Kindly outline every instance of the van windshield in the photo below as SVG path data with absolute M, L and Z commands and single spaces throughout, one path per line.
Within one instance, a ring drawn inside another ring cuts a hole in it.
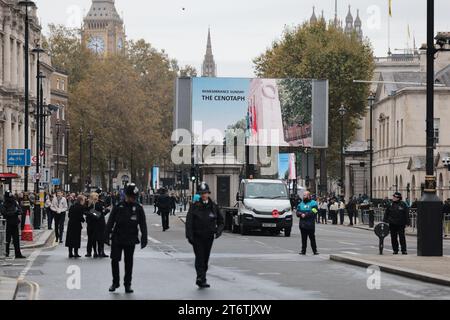
M 260 183 L 252 183 L 247 185 L 246 184 L 245 198 L 250 199 L 289 199 L 287 190 L 286 185 L 282 184 Z

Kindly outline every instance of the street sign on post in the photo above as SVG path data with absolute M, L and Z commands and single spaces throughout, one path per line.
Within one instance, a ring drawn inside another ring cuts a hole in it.
M 55 186 L 60 186 L 61 184 L 61 183 L 60 179 L 57 178 L 53 178 L 52 181 L 52 185 Z
M 7 149 L 7 166 L 10 167 L 30 167 L 31 165 L 31 150 L 29 149 Z

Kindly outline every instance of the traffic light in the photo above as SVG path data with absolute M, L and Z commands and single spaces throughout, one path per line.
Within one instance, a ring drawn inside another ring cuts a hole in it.
M 191 170 L 191 174 L 190 174 L 192 182 L 193 181 L 197 180 L 196 179 L 196 171 L 195 167 L 192 167 Z

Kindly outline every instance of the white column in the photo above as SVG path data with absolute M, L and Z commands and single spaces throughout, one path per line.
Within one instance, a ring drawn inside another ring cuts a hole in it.
M 19 130 L 19 121 L 17 121 L 15 124 L 14 129 L 13 136 L 14 134 L 14 141 L 15 143 L 14 148 L 20 149 L 21 148 L 20 131 L 22 130 Z M 17 120 L 20 120 L 19 119 L 19 117 L 17 115 Z
M 5 112 L 6 120 L 4 124 L 4 136 L 5 134 L 4 141 L 4 161 L 6 164 L 6 150 L 11 148 L 12 144 L 12 128 L 11 115 L 11 111 L 9 108 L 5 108 Z
M 15 40 L 14 39 L 12 43 L 11 70 L 11 86 L 14 88 L 16 88 L 18 83 L 17 84 L 18 78 L 17 79 L 18 74 L 18 52 L 17 47 L 18 49 L 17 41 Z
M 0 64 L 3 60 L 3 56 L 4 40 L 3 41 L 4 37 L 3 35 L 0 35 Z M 3 65 L 1 65 L 2 69 L 0 71 L 0 86 L 3 85 L 4 72 Z
M 4 43 L 4 62 L 3 66 L 4 70 L 4 84 L 8 86 L 10 84 L 11 78 L 11 68 L 10 70 L 11 62 L 11 49 L 10 26 L 7 21 L 5 28 Z

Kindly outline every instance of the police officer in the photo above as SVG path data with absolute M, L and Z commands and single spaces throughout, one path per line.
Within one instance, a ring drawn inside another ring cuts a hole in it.
M 297 215 L 300 219 L 300 228 L 302 240 L 302 249 L 299 255 L 306 255 L 308 237 L 309 237 L 314 255 L 319 255 L 317 248 L 316 240 L 315 235 L 315 230 L 316 216 L 318 213 L 318 206 L 316 201 L 311 199 L 311 195 L 310 192 L 305 192 L 303 197 L 303 201 L 298 205 L 297 211 Z
M 113 283 L 109 290 L 111 292 L 115 292 L 116 289 L 120 287 L 120 274 L 119 263 L 124 252 L 125 271 L 124 284 L 126 293 L 134 293 L 131 287 L 133 264 L 133 258 L 136 244 L 141 244 L 141 250 L 147 246 L 147 227 L 144 209 L 141 205 L 137 203 L 137 198 L 139 194 L 139 190 L 135 184 L 128 184 L 125 190 L 125 201 L 120 203 L 112 211 L 108 220 L 106 231 L 106 242 L 109 246 L 112 239 L 111 246 L 111 262 L 113 279 Z M 141 241 L 139 241 L 139 228 L 141 235 Z
M 399 253 L 399 241 L 400 239 L 401 250 L 403 255 L 407 255 L 407 246 L 405 234 L 405 230 L 406 226 L 410 225 L 409 209 L 407 204 L 402 201 L 402 193 L 396 192 L 393 196 L 392 203 L 389 203 L 386 209 L 383 221 L 389 224 L 391 236 L 392 245 L 395 256 Z
M 208 268 L 208 264 L 211 250 L 215 238 L 217 239 L 221 236 L 224 229 L 224 220 L 217 206 L 210 198 L 210 191 L 209 187 L 206 183 L 202 183 L 199 187 L 200 200 L 198 202 L 192 203 L 187 215 L 186 222 L 186 236 L 189 242 L 193 247 L 195 255 L 195 266 L 197 274 L 196 284 L 200 288 L 209 288 L 210 286 L 207 282 L 206 276 Z
M 161 188 L 159 193 L 160 193 L 157 204 L 158 210 L 158 214 L 160 214 L 161 215 L 163 231 L 164 232 L 170 228 L 169 225 L 169 217 L 172 210 L 172 202 L 171 198 L 168 194 L 167 189 L 163 188 Z
M 19 217 L 21 216 L 22 212 L 21 208 L 19 204 L 15 199 L 13 195 L 10 191 L 6 191 L 4 195 L 4 202 L 0 210 L 2 215 L 6 221 L 6 257 L 9 257 L 11 237 L 13 242 L 15 251 L 15 259 L 22 259 L 26 258 L 22 254 L 20 249 L 19 228 L 20 221 Z

